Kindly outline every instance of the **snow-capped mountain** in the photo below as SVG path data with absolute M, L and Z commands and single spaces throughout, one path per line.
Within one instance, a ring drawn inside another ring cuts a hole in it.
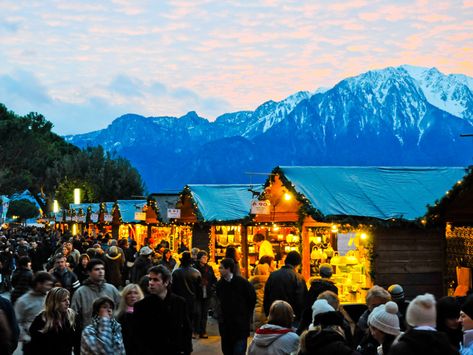
M 81 147 L 100 144 L 106 149 L 130 159 L 142 175 L 150 191 L 165 189 L 179 189 L 187 183 L 227 183 L 250 182 L 247 171 L 267 172 L 277 165 L 470 165 L 473 154 L 473 141 L 460 137 L 460 133 L 473 133 L 473 78 L 457 74 L 445 75 L 434 69 L 405 66 L 371 71 L 343 80 L 331 88 L 309 92 L 299 92 L 279 102 L 267 101 L 253 111 L 242 111 L 221 115 L 212 123 L 192 112 L 180 117 L 146 117 L 130 114 L 119 117 L 106 129 L 86 134 L 65 137 L 69 141 Z

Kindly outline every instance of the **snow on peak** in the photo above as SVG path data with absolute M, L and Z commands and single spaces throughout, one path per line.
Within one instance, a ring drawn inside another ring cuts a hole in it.
M 471 110 L 467 108 L 473 104 L 473 78 L 469 77 L 465 75 L 455 74 L 446 75 L 442 73 L 436 68 L 426 68 L 404 65 L 400 67 L 407 71 L 411 77 L 417 81 L 429 103 L 457 117 L 468 119 L 472 119 L 471 114 Z

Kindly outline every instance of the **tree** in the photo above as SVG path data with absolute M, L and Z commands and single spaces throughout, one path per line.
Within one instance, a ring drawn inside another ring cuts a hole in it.
M 8 219 L 14 216 L 18 216 L 21 221 L 26 223 L 27 219 L 38 217 L 39 211 L 36 205 L 30 201 L 26 199 L 22 199 L 16 200 L 10 202 L 7 214 Z

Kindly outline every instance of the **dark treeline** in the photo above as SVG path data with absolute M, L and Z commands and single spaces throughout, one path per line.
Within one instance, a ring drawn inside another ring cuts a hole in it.
M 52 203 L 53 198 L 57 199 L 62 207 L 73 202 L 73 188 L 82 188 L 82 202 L 110 201 L 129 198 L 133 195 L 143 195 L 144 187 L 141 177 L 136 169 L 132 167 L 129 161 L 123 158 L 112 156 L 104 151 L 102 147 L 92 147 L 82 150 L 67 142 L 60 136 L 52 132 L 53 124 L 42 115 L 37 113 L 30 113 L 22 117 L 7 109 L 4 105 L 0 103 L 0 194 L 10 194 L 28 189 L 34 194 L 41 193 L 46 200 L 48 205 Z M 51 210 L 49 205 L 46 210 Z

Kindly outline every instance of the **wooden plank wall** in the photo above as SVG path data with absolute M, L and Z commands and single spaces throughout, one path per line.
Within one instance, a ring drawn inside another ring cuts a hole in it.
M 444 278 L 445 270 L 445 239 L 443 230 L 405 229 L 378 229 L 374 232 L 375 274 L 375 284 L 385 287 L 395 283 L 402 285 L 407 299 L 411 299 L 420 294 L 428 292 L 433 294 L 437 297 L 443 296 L 445 292 Z

